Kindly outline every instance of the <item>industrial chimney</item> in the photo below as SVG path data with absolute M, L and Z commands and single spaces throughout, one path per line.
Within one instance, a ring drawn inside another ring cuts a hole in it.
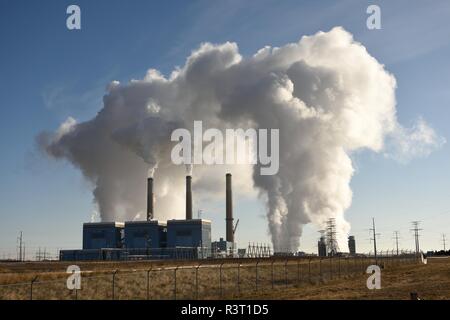
M 226 241 L 234 243 L 233 223 L 232 192 L 232 176 L 229 172 L 226 175 Z
M 192 193 L 191 182 L 192 178 L 189 174 L 187 177 L 186 175 L 186 220 L 191 220 L 192 218 Z
M 147 180 L 147 221 L 152 220 L 154 216 L 154 203 L 153 184 L 153 178 L 151 177 L 150 176 Z

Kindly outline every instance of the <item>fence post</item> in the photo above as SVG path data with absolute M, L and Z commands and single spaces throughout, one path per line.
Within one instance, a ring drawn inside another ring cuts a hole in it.
M 174 273 L 174 300 L 178 299 L 177 298 L 177 271 L 179 267 L 178 265 L 176 268 L 175 266 Z
M 200 267 L 200 264 L 196 266 L 195 277 L 195 284 L 196 296 L 196 300 L 198 300 L 199 294 L 199 286 L 198 275 L 198 271 Z
M 148 270 L 147 271 L 147 300 L 149 300 L 150 279 L 150 272 L 152 271 L 152 267 Z
M 319 261 L 319 268 L 320 278 L 322 281 L 322 258 L 320 258 Z
M 240 288 L 240 267 L 241 265 L 239 261 L 238 266 L 237 280 L 238 290 L 238 295 L 239 297 L 241 293 Z
M 297 286 L 299 286 L 300 280 L 300 259 L 298 259 L 297 262 Z
M 223 262 L 220 264 L 219 271 L 219 284 L 220 296 L 222 299 L 223 294 L 222 285 L 222 268 L 224 263 Z
M 333 259 L 333 256 L 330 256 L 330 280 L 334 279 L 333 278 L 333 261 L 332 263 Z
M 33 285 L 37 280 L 38 276 L 36 276 L 31 280 L 30 287 L 30 300 L 33 300 Z
M 274 264 L 275 260 L 273 260 L 271 266 L 271 280 L 272 284 L 271 285 L 273 290 L 274 286 Z
M 351 268 L 351 261 L 352 259 L 356 259 L 356 257 L 347 257 L 346 259 L 347 263 L 346 270 L 347 276 L 351 276 L 352 273 Z
M 287 268 L 288 261 L 287 258 L 284 265 L 285 269 L 284 267 L 285 271 L 285 286 L 287 289 L 288 283 Z
M 311 284 L 311 258 L 309 258 L 308 269 L 308 280 Z
M 258 264 L 260 263 L 259 259 L 256 263 L 255 277 L 255 281 L 256 293 L 258 290 Z
M 338 277 L 340 280 L 341 276 L 341 270 L 340 259 L 340 255 L 338 258 Z
M 114 272 L 113 270 L 112 281 L 112 300 L 115 300 L 115 277 L 118 271 L 119 270 L 115 270 Z

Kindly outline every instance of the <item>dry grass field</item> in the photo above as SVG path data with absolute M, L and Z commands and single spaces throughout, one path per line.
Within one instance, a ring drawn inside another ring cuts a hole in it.
M 201 261 L 146 261 L 124 262 L 82 262 L 76 263 L 82 270 L 82 279 L 81 290 L 73 291 L 67 289 L 66 285 L 67 275 L 65 271 L 70 262 L 0 263 L 0 299 L 189 299 L 232 299 L 237 298 L 256 299 L 409 299 L 409 293 L 416 290 L 423 299 L 450 299 L 450 259 L 429 259 L 427 265 L 416 264 L 413 258 L 385 259 L 380 262 L 384 267 L 382 271 L 382 290 L 367 290 L 366 285 L 367 276 L 364 272 L 367 266 L 375 262 L 368 258 L 298 259 L 253 259 Z M 31 285 L 32 280 L 37 276 L 36 281 Z
M 450 257 L 445 258 L 429 258 L 427 265 L 420 264 L 416 265 L 406 265 L 382 271 L 380 290 L 368 290 L 366 286 L 366 281 L 369 275 L 359 275 L 355 277 L 344 280 L 340 279 L 330 281 L 320 285 L 315 285 L 289 289 L 273 294 L 269 292 L 247 296 L 244 298 L 255 299 L 340 299 L 373 299 L 380 300 L 384 299 L 395 300 L 401 300 L 410 299 L 410 292 L 417 292 L 420 299 L 425 300 L 450 300 Z

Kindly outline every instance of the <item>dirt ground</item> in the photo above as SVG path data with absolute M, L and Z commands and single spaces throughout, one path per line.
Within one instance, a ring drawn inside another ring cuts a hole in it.
M 450 257 L 444 258 L 429 258 L 426 265 L 407 265 L 394 269 L 382 270 L 381 277 L 381 289 L 377 290 L 367 290 L 366 281 L 369 275 L 363 275 L 347 279 L 340 279 L 317 285 L 310 285 L 298 288 L 292 288 L 274 293 L 266 292 L 256 295 L 254 294 L 243 297 L 249 299 L 278 299 L 293 300 L 300 299 L 304 300 L 317 299 L 333 299 L 344 300 L 348 299 L 381 300 L 385 299 L 392 300 L 405 300 L 410 299 L 410 292 L 417 292 L 420 299 L 425 300 L 450 300 Z

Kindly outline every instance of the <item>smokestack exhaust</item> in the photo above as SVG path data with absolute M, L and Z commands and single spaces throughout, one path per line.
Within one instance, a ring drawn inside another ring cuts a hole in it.
M 233 223 L 232 192 L 232 176 L 229 172 L 226 175 L 226 241 L 234 243 Z
M 192 193 L 191 182 L 192 178 L 189 174 L 187 177 L 186 175 L 186 220 L 191 220 L 192 218 Z
M 154 203 L 153 184 L 153 179 L 154 178 L 150 177 L 147 180 L 147 221 L 149 221 L 153 219 L 154 215 Z

